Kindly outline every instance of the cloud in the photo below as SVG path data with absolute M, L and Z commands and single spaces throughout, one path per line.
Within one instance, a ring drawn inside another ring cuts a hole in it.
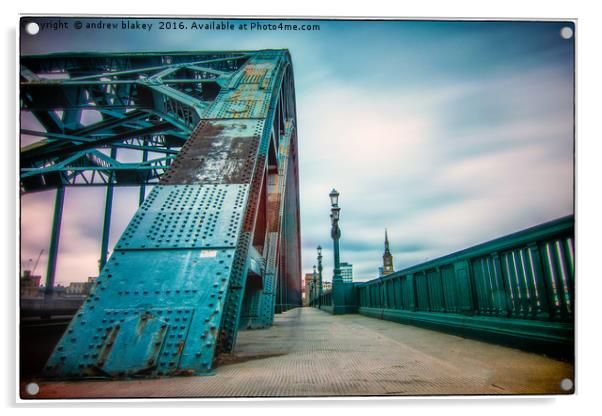
M 330 280 L 332 265 L 328 193 L 335 186 L 341 193 L 342 260 L 353 263 L 356 280 L 373 278 L 382 262 L 384 228 L 388 228 L 396 268 L 402 268 L 573 212 L 573 83 L 572 44 L 557 36 L 561 22 L 532 23 L 436 22 L 358 22 L 323 22 L 320 33 L 200 33 L 185 31 L 155 35 L 136 32 L 123 40 L 119 33 L 101 33 L 85 39 L 60 30 L 45 37 L 28 37 L 23 46 L 27 52 L 47 52 L 51 50 L 178 50 L 232 50 L 288 47 L 293 57 L 297 101 L 300 177 L 303 272 L 311 271 L 319 243 L 324 249 L 325 280 Z M 70 257 L 59 260 L 60 279 L 81 280 L 95 272 L 99 249 L 104 192 L 92 190 L 68 193 L 60 248 Z M 22 259 L 34 258 L 49 239 L 53 200 L 52 192 L 22 196 Z M 136 189 L 116 191 L 111 239 L 112 246 L 137 207 Z M 135 154 L 123 150 L 120 160 L 135 160 Z
M 361 85 L 339 85 L 334 79 L 330 88 L 307 92 L 299 99 L 302 229 L 305 247 L 330 244 L 328 193 L 334 185 L 341 193 L 342 258 L 354 263 L 355 276 L 363 280 L 382 264 L 383 228 L 388 228 L 396 266 L 404 267 L 564 215 L 572 213 L 573 191 L 572 86 L 561 72 L 543 68 L 457 84 L 444 89 L 425 89 L 413 95 L 393 86 L 378 90 Z M 304 256 L 304 268 L 309 270 L 314 256 Z

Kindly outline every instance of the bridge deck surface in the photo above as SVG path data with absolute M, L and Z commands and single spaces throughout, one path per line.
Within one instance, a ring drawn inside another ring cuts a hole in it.
M 274 325 L 271 329 L 240 332 L 234 354 L 222 357 L 214 375 L 209 376 L 117 381 L 75 381 L 71 382 L 39 381 L 40 391 L 36 398 L 90 398 L 213 397 L 384 395 L 493 394 L 524 394 L 563 393 L 559 384 L 563 378 L 574 379 L 574 368 L 572 364 L 539 355 L 414 327 L 353 314 L 334 316 L 312 308 L 298 308 L 276 316 Z M 23 398 L 32 397 L 22 393 Z

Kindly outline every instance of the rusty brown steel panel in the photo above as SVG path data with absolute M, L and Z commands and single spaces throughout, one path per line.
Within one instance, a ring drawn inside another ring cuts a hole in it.
M 201 122 L 174 161 L 170 170 L 162 177 L 161 184 L 242 184 L 249 183 L 254 170 L 257 157 L 257 153 L 264 122 L 260 120 L 208 120 Z

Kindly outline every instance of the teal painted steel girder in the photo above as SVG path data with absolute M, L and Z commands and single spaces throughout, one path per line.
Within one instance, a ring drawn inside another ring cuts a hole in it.
M 96 150 L 88 150 L 79 152 L 56 164 L 38 168 L 21 168 L 21 183 L 26 185 L 28 190 L 45 189 L 53 184 L 57 186 L 105 186 L 111 184 L 118 186 L 132 186 L 144 184 L 157 184 L 162 174 L 169 168 L 168 162 L 173 160 L 175 156 L 162 157 L 135 163 L 122 163 Z M 37 186 L 37 182 L 42 179 L 45 186 Z M 114 150 L 122 146 L 114 146 Z
M 62 218 L 63 206 L 64 203 L 65 187 L 59 186 L 56 191 L 51 234 L 49 249 L 48 262 L 45 286 L 45 295 L 51 295 L 53 290 L 54 285 L 56 265 L 58 254 L 58 249 Z
M 188 54 L 179 53 L 155 54 L 58 54 L 21 57 L 21 105 L 23 111 L 30 111 L 47 131 L 34 131 L 26 127 L 22 133 L 47 138 L 21 150 L 21 171 L 28 180 L 21 183 L 22 192 L 36 191 L 55 187 L 60 184 L 66 186 L 79 184 L 65 175 L 59 175 L 60 180 L 46 180 L 44 169 L 51 165 L 57 165 L 69 156 L 88 148 L 124 147 L 133 150 L 172 153 L 180 147 L 201 119 L 204 111 L 215 99 L 220 90 L 230 83 L 230 78 L 251 55 L 247 53 L 200 52 Z M 102 119 L 94 124 L 85 124 L 83 110 L 98 112 Z M 134 147 L 125 143 L 136 138 L 145 140 L 151 147 Z M 154 183 L 137 175 L 134 183 L 143 184 Z M 168 137 L 169 146 L 160 145 L 159 137 Z M 56 110 L 62 111 L 63 115 L 58 118 Z M 31 177 L 38 175 L 37 181 Z
M 175 158 L 162 158 L 167 169 L 153 188 L 120 238 L 87 300 L 70 324 L 46 365 L 46 375 L 52 377 L 115 377 L 202 374 L 211 370 L 216 354 L 233 350 L 238 329 L 270 326 L 275 312 L 300 305 L 301 268 L 300 257 L 298 165 L 294 87 L 291 61 L 287 51 L 256 51 L 233 58 L 227 52 L 204 61 L 216 64 L 214 71 L 232 72 L 227 83 L 212 92 L 209 104 L 194 110 L 200 119 Z M 56 143 L 68 143 L 54 148 L 45 142 L 45 152 L 40 152 L 38 172 L 24 170 L 24 175 L 74 174 L 81 172 L 92 172 L 119 177 L 121 172 L 149 171 L 152 160 L 133 165 L 118 162 L 84 141 L 70 140 L 71 132 L 53 133 Z M 136 119 L 133 124 L 120 123 L 119 117 L 107 117 L 101 125 L 85 127 L 108 146 L 126 141 L 114 140 L 110 134 L 133 137 L 137 130 L 148 128 Z M 175 57 L 152 55 L 150 60 L 136 54 L 132 59 L 123 55 L 101 58 L 103 65 L 132 64 L 138 59 L 166 77 L 177 72 L 174 68 L 157 69 L 156 60 L 168 61 Z M 51 57 L 59 61 L 31 64 L 30 69 L 54 68 L 61 62 L 78 74 L 77 61 L 89 64 L 88 57 Z M 164 104 L 174 99 L 162 88 L 149 88 L 155 95 L 151 98 Z M 166 110 L 177 119 L 182 108 L 171 101 Z M 143 137 L 137 139 L 143 153 L 152 151 Z M 189 67 L 184 55 L 179 54 L 177 63 Z M 175 95 L 192 93 L 183 86 Z M 129 68 L 129 74 L 139 74 L 141 70 Z M 143 120 L 155 125 L 155 119 Z
M 116 85 L 130 85 L 134 83 L 142 85 L 152 85 L 191 83 L 195 84 L 216 82 L 217 78 L 197 79 L 189 79 L 185 78 L 181 79 L 163 79 L 162 76 L 157 75 L 147 79 L 137 80 L 113 80 L 109 79 L 105 80 L 81 79 L 69 79 L 65 80 L 43 79 L 39 80 L 22 82 L 21 87 L 36 86 L 78 86 L 101 85 L 105 86 Z M 166 75 L 173 71 L 180 69 L 168 67 L 168 71 L 163 71 Z M 194 68 L 200 71 L 204 71 L 203 69 L 196 66 L 192 66 L 189 68 Z

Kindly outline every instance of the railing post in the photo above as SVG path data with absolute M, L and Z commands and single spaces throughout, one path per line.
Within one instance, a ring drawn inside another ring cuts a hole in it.
M 427 274 L 424 270 L 419 273 L 421 281 L 425 284 L 418 286 L 418 288 L 422 294 L 421 300 L 423 300 L 425 304 L 425 311 L 430 312 L 432 311 L 430 295 L 430 288 Z M 423 302 L 419 302 L 419 307 L 421 304 Z M 424 288 L 424 290 L 420 290 L 420 289 Z M 420 292 L 419 295 L 420 297 Z
M 538 244 L 533 242 L 528 245 L 528 250 L 532 271 L 534 283 L 536 290 L 537 298 L 536 307 L 537 305 L 536 317 L 542 319 L 550 319 L 550 309 L 548 299 L 549 294 L 545 282 Z
M 440 302 L 441 302 L 440 306 L 441 312 L 447 312 L 446 303 L 444 285 L 443 279 L 443 275 L 440 267 L 438 265 L 435 269 L 437 274 L 437 280 L 440 293 Z
M 512 308 L 512 302 L 510 298 L 508 290 L 506 288 L 506 279 L 504 279 L 503 273 L 500 260 L 499 253 L 495 252 L 491 254 L 493 265 L 494 270 L 494 274 L 498 287 L 504 291 L 500 294 L 503 296 L 503 299 L 498 299 L 498 314 L 503 315 L 509 316 L 511 312 Z
M 511 251 L 512 258 L 513 272 L 516 283 L 519 296 L 520 309 L 520 313 L 522 317 L 528 317 L 529 313 L 529 306 L 528 291 L 525 280 L 521 279 L 520 254 L 520 250 L 515 249 Z
M 476 306 L 474 302 L 473 289 L 470 280 L 470 273 L 468 261 L 462 261 L 454 264 L 456 285 L 458 295 L 458 310 L 463 313 L 468 314 L 474 314 Z
M 408 309 L 412 311 L 416 311 L 417 309 L 417 294 L 416 289 L 415 278 L 413 274 L 409 274 L 406 278 L 408 287 L 409 299 Z

